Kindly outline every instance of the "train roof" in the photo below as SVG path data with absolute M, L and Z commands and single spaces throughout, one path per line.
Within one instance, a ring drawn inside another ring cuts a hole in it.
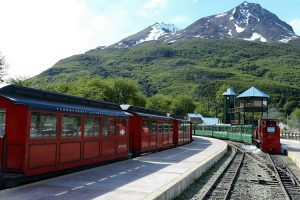
M 140 107 L 129 105 L 121 105 L 121 108 L 125 111 L 132 113 L 134 113 L 140 116 L 151 118 L 161 119 L 170 120 L 174 118 L 168 116 L 167 113 L 150 109 L 148 109 Z
M 36 89 L 31 88 L 22 86 L 14 85 L 9 85 L 0 89 L 0 96 L 1 96 L 10 100 L 15 104 L 20 104 L 28 106 L 31 109 L 37 109 L 54 111 L 61 112 L 65 112 L 85 114 L 101 115 L 114 116 L 129 116 L 131 115 L 123 111 L 119 105 L 103 101 L 99 101 L 68 95 Z

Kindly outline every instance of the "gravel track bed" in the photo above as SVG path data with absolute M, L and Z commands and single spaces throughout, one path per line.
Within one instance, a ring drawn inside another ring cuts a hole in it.
M 286 198 L 276 178 L 274 171 L 272 169 L 266 168 L 260 165 L 252 159 L 245 155 L 245 159 L 243 163 L 237 179 L 234 185 L 230 195 L 230 199 L 238 200 L 242 199 L 243 200 L 263 199 L 270 200 L 281 200 Z M 217 163 L 207 172 L 199 178 L 186 190 L 178 197 L 177 196 L 176 200 L 184 200 L 189 199 L 196 200 L 200 199 L 203 195 L 210 187 L 214 181 L 225 167 L 230 160 L 233 155 L 232 150 Z M 300 170 L 295 164 L 295 163 L 286 156 L 281 156 L 288 165 L 298 179 L 300 181 Z M 256 158 L 262 161 L 268 157 L 263 153 L 258 150 L 250 150 L 254 153 L 250 153 Z M 250 145 L 249 149 L 254 149 Z
M 282 191 L 276 180 L 275 182 L 271 175 L 268 171 L 264 170 L 255 163 L 250 158 L 246 157 L 244 161 L 243 165 L 238 178 L 234 186 L 231 194 L 230 199 L 241 199 L 245 200 L 260 199 L 265 199 L 280 200 L 285 199 L 284 193 Z M 258 180 L 261 180 L 260 184 Z

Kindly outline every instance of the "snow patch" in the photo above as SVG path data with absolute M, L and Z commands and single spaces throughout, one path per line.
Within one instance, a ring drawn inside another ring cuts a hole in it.
M 139 43 L 145 42 L 147 41 L 158 40 L 158 38 L 170 32 L 173 33 L 177 32 L 179 30 L 175 25 L 171 24 L 159 23 L 157 23 L 150 27 L 153 30 L 151 30 L 149 35 L 144 39 L 139 40 Z
M 221 14 L 215 15 L 215 18 L 219 18 L 227 15 L 227 13 L 223 13 Z
M 173 40 L 168 42 L 169 44 L 172 43 L 176 42 L 178 40 Z
M 239 25 L 234 24 L 236 28 L 236 32 L 239 33 L 243 32 L 243 31 L 246 29 L 238 26 Z
M 228 33 L 228 36 L 229 34 L 232 38 L 232 30 L 230 29 Z
M 295 39 L 299 38 L 297 36 L 293 36 L 291 37 L 287 37 L 283 39 L 279 40 L 279 42 L 287 43 L 292 40 Z
M 232 14 L 229 19 L 232 20 L 234 20 L 233 14 L 234 15 L 236 11 L 236 9 L 235 7 L 232 13 Z
M 267 42 L 267 41 L 264 37 L 257 33 L 253 33 L 251 37 L 250 38 L 246 38 L 243 40 L 251 41 L 258 40 L 258 39 L 262 42 Z

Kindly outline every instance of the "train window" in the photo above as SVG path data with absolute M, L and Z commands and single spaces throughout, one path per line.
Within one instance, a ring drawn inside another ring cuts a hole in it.
M 159 133 L 163 133 L 163 124 L 158 124 L 158 131 Z
M 79 116 L 70 116 L 66 115 L 62 117 L 62 137 L 80 137 L 81 135 L 81 117 Z
M 0 109 L 0 136 L 5 134 L 5 130 L 6 118 L 6 110 L 4 109 Z
M 181 134 L 182 134 L 184 130 L 184 126 L 181 122 L 179 125 L 179 130 L 177 131 Z
M 151 133 L 156 134 L 157 132 L 157 123 L 153 122 L 152 123 Z
M 113 136 L 115 135 L 116 127 L 116 123 L 115 119 L 111 118 L 104 118 L 103 121 L 103 131 L 102 135 L 105 136 Z
M 117 127 L 116 125 L 117 131 L 117 135 L 118 135 L 122 136 L 126 134 L 126 130 L 127 120 L 126 118 L 118 118 L 117 123 Z
M 188 133 L 190 132 L 190 124 L 185 124 L 187 134 Z
M 169 134 L 173 134 L 173 124 L 171 122 L 169 125 Z
M 267 127 L 267 132 L 270 133 L 275 133 L 275 127 Z
M 143 120 L 142 123 L 142 130 L 143 134 L 149 134 L 150 132 L 150 125 L 149 127 L 150 123 L 148 120 Z
M 164 133 L 167 134 L 169 133 L 169 124 L 164 124 Z
M 95 136 L 99 136 L 100 134 L 100 118 L 98 117 L 85 117 L 84 122 L 84 135 L 87 137 Z
M 41 113 L 33 112 L 31 113 L 30 132 L 30 138 L 47 138 L 56 137 L 57 135 L 57 116 L 53 114 L 47 114 Z

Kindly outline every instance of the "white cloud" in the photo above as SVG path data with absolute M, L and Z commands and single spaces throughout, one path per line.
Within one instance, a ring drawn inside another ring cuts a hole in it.
M 46 1 L 34 0 L 0 0 L 0 22 L 1 26 L 0 37 L 0 51 L 6 58 L 9 68 L 9 76 L 34 76 L 50 67 L 56 62 L 61 59 L 72 55 L 81 53 L 101 45 L 108 45 L 117 41 L 126 34 L 127 27 L 129 23 L 126 17 L 126 12 L 121 10 L 107 15 L 97 15 L 88 8 L 84 0 L 50 0 Z
M 300 35 L 300 19 L 293 19 L 290 23 L 290 24 L 293 28 L 295 33 L 298 35 Z
M 136 13 L 140 16 L 145 17 L 154 16 L 160 13 L 168 4 L 168 0 L 149 0 L 148 2 L 141 6 L 141 9 Z

